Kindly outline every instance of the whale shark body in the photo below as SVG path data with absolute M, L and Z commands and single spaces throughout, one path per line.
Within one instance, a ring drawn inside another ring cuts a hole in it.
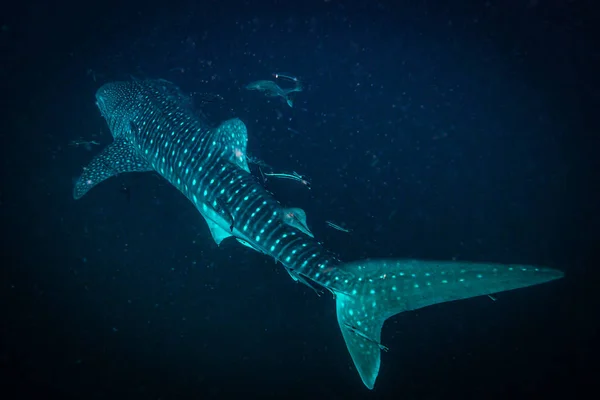
M 242 244 L 271 257 L 280 262 L 294 280 L 330 291 L 335 297 L 338 323 L 351 357 L 364 384 L 372 390 L 379 371 L 381 350 L 387 350 L 380 342 L 381 330 L 385 320 L 396 314 L 434 304 L 531 286 L 560 278 L 564 274 L 557 270 L 528 265 L 410 260 L 367 260 L 343 263 L 318 243 L 308 228 L 304 212 L 297 208 L 285 208 L 250 174 L 246 157 L 247 133 L 245 125 L 238 119 L 228 120 L 215 127 L 208 126 L 193 109 L 188 98 L 172 83 L 162 80 L 133 81 L 106 83 L 96 93 L 97 105 L 115 140 L 93 159 L 76 182 L 73 194 L 77 200 L 103 180 L 124 172 L 156 171 L 189 199 L 204 218 L 216 243 L 232 236 Z

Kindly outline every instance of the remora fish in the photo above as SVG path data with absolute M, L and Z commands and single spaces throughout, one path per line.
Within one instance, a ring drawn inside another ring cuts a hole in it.
M 243 244 L 280 261 L 293 278 L 307 284 L 317 284 L 333 293 L 336 300 L 337 319 L 349 352 L 364 384 L 372 390 L 379 371 L 381 350 L 387 350 L 379 341 L 384 320 L 396 314 L 435 304 L 535 285 L 562 277 L 564 273 L 552 269 L 523 265 L 505 265 L 482 263 L 405 260 L 372 260 L 342 263 L 317 242 L 306 225 L 306 216 L 301 209 L 285 209 L 249 173 L 246 158 L 247 131 L 240 119 L 229 120 L 212 129 L 203 123 L 185 101 L 186 97 L 171 83 L 159 80 L 108 83 L 96 92 L 97 104 L 113 135 L 115 141 L 93 159 L 74 187 L 74 197 L 79 198 L 100 182 L 119 173 L 138 171 L 156 171 L 186 196 L 205 219 L 216 243 L 232 236 Z
M 302 91 L 302 87 L 298 81 L 295 87 L 286 89 L 283 89 L 276 84 L 275 82 L 266 80 L 261 80 L 259 81 L 252 82 L 244 87 L 248 90 L 257 90 L 262 92 L 268 97 L 282 97 L 290 107 L 293 107 L 293 102 L 289 95 L 290 93 Z

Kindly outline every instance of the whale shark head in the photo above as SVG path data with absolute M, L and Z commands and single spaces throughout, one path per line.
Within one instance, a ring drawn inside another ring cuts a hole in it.
M 96 104 L 101 114 L 105 119 L 114 137 L 118 137 L 125 132 L 130 130 L 130 123 L 149 109 L 153 108 L 160 109 L 166 107 L 175 107 L 196 113 L 190 97 L 184 94 L 171 82 L 160 79 L 153 80 L 112 82 L 103 85 L 95 92 Z
M 131 123 L 140 112 L 142 112 L 143 104 L 148 107 L 148 102 L 144 103 L 144 91 L 145 87 L 141 84 L 137 82 L 115 82 L 102 85 L 96 92 L 96 104 L 102 116 L 106 121 L 110 129 L 112 135 L 116 138 L 131 133 Z
M 114 115 L 117 110 L 120 103 L 122 103 L 122 99 L 126 91 L 122 84 L 118 83 L 109 83 L 102 86 L 97 90 L 95 95 L 96 99 L 96 104 L 99 109 L 102 116 L 110 123 L 109 119 Z

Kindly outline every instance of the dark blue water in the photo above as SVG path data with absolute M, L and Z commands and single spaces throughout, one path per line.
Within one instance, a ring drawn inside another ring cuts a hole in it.
M 2 260 L 0 350 L 3 379 L 22 395 L 60 395 L 66 399 L 169 399 L 237 396 L 339 398 L 521 398 L 563 392 L 574 398 L 583 396 L 593 337 L 598 329 L 587 271 L 597 238 L 595 178 L 598 123 L 592 116 L 600 94 L 596 72 L 599 54 L 592 41 L 592 9 L 584 2 L 513 1 L 449 2 L 326 1 L 297 3 L 270 0 L 257 5 L 246 2 L 83 3 L 78 5 L 22 4 L 0 18 L 5 102 L 1 133 L 2 186 L 0 198 L 4 251 Z M 201 217 L 184 197 L 154 173 L 123 175 L 104 182 L 79 201 L 71 199 L 72 180 L 111 137 L 94 103 L 94 92 L 104 82 L 134 78 L 167 78 L 192 95 L 198 110 L 214 123 L 233 117 L 242 118 L 249 131 L 248 152 L 279 171 L 297 172 L 311 178 L 312 190 L 292 181 L 269 180 L 266 185 L 284 205 L 304 208 L 314 235 L 344 260 L 372 257 L 451 259 L 544 265 L 566 271 L 567 279 L 530 289 L 434 306 L 394 317 L 384 325 L 382 367 L 374 393 L 364 388 L 347 352 L 336 322 L 333 300 L 292 281 L 279 264 L 232 241 L 216 245 Z M 276 71 L 298 75 L 306 89 L 294 97 L 294 107 L 243 88 L 249 82 L 271 78 Z M 350 235 L 327 228 L 328 219 L 353 230 Z M 97 141 L 101 146 L 68 146 L 72 140 Z

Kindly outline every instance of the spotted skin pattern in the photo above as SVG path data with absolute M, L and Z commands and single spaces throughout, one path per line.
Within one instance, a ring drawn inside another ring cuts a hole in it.
M 380 342 L 383 322 L 395 314 L 435 304 L 516 289 L 551 281 L 563 277 L 562 271 L 526 265 L 412 260 L 371 260 L 343 263 L 316 241 L 307 226 L 305 213 L 299 209 L 286 209 L 250 175 L 246 159 L 247 134 L 245 125 L 238 119 L 228 120 L 212 128 L 194 112 L 187 97 L 172 83 L 162 80 L 112 82 L 103 86 L 96 93 L 97 104 L 111 131 L 115 141 L 92 160 L 76 183 L 73 194 L 76 199 L 80 198 L 94 186 L 112 176 L 127 172 L 156 171 L 189 199 L 205 219 L 216 244 L 232 236 L 246 246 L 278 260 L 295 280 L 323 287 L 335 295 L 338 322 L 351 357 L 365 386 L 372 390 L 379 371 L 381 350 L 387 350 Z

